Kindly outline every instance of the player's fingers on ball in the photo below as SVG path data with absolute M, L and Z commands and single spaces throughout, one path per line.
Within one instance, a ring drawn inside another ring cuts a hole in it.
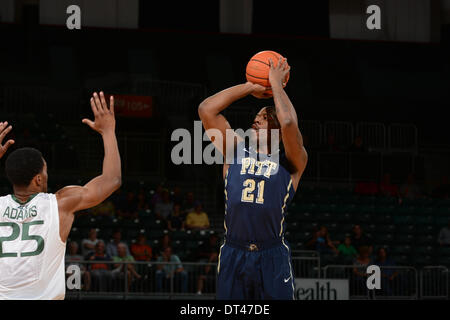
M 273 66 L 273 62 L 271 58 L 267 59 L 269 60 L 269 65 L 271 69 Z
M 283 60 L 284 58 L 280 56 L 279 59 L 277 66 L 278 68 L 282 68 L 282 67 L 284 64 L 284 60 Z

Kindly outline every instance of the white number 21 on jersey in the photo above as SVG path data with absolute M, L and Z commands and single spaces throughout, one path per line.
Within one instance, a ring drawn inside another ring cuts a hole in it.
M 257 197 L 255 202 L 254 200 L 254 193 L 256 185 L 256 181 L 252 179 L 248 179 L 244 181 L 243 185 L 244 189 L 242 191 L 241 201 L 243 202 L 247 202 L 251 203 L 256 202 L 256 203 L 261 204 L 265 203 L 264 202 L 264 191 L 265 181 L 263 180 L 257 183 Z

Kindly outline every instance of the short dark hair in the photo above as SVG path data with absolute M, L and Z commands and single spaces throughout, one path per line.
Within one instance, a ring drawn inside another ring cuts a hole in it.
M 39 150 L 32 148 L 21 148 L 12 152 L 8 157 L 5 163 L 5 169 L 6 175 L 8 179 L 13 186 L 22 186 L 20 187 L 28 186 L 34 177 L 38 174 L 42 172 L 44 165 L 44 160 L 42 154 Z

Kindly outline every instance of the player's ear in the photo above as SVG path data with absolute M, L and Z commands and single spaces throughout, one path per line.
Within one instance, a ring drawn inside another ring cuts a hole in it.
M 42 186 L 43 182 L 43 178 L 41 174 L 38 174 L 33 178 L 32 183 L 33 181 L 35 185 L 38 186 Z

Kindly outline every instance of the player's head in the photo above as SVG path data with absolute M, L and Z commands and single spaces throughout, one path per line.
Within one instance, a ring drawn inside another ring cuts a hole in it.
M 262 108 L 256 115 L 253 121 L 252 128 L 255 135 L 250 138 L 257 140 L 258 144 L 260 145 L 267 142 L 267 147 L 268 145 L 270 149 L 271 141 L 271 130 L 279 130 L 281 127 L 276 114 L 276 108 L 273 106 L 268 106 Z M 278 132 L 279 139 L 281 140 L 281 134 L 282 133 Z
M 8 157 L 5 163 L 5 171 L 8 179 L 14 188 L 27 188 L 31 191 L 38 192 L 47 192 L 47 181 L 48 183 L 47 165 L 45 160 L 39 150 L 32 148 L 21 148 L 12 152 Z

